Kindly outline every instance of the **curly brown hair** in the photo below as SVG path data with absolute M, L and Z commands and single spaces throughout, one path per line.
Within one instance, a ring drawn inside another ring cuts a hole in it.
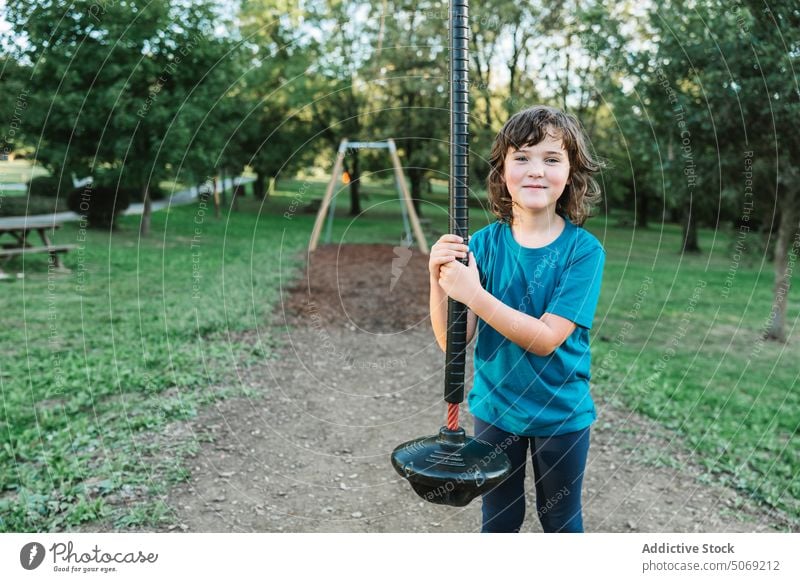
M 504 162 L 509 148 L 518 149 L 538 144 L 549 134 L 557 139 L 561 138 L 568 155 L 570 166 L 570 177 L 562 195 L 557 202 L 556 210 L 576 225 L 582 226 L 601 199 L 601 191 L 593 175 L 601 169 L 602 163 L 593 157 L 588 147 L 586 134 L 580 122 L 575 116 L 553 107 L 539 105 L 518 112 L 509 118 L 494 140 L 489 159 L 490 171 L 487 182 L 491 210 L 501 221 L 511 224 L 513 220 L 511 196 L 507 189 L 504 178 Z

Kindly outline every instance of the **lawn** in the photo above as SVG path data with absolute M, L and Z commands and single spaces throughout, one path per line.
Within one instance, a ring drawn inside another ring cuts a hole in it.
M 149 477 L 166 471 L 174 480 L 183 477 L 179 459 L 191 451 L 181 442 L 166 454 L 148 449 L 140 435 L 158 430 L 172 420 L 192 417 L 201 405 L 243 390 L 234 383 L 235 374 L 222 373 L 249 359 L 270 357 L 274 340 L 262 334 L 256 344 L 237 339 L 237 332 L 257 328 L 278 300 L 282 284 L 301 266 L 297 253 L 307 243 L 307 234 L 298 229 L 284 229 L 288 222 L 279 213 L 258 215 L 254 201 L 250 209 L 216 221 L 211 210 L 192 205 L 154 214 L 152 235 L 140 241 L 137 230 L 138 217 L 124 217 L 113 234 L 80 230 L 80 223 L 67 223 L 56 235 L 56 242 L 80 245 L 64 259 L 73 271 L 69 276 L 48 273 L 46 260 L 36 256 L 10 264 L 6 270 L 25 269 L 26 279 L 4 286 L 3 294 L 0 383 L 4 408 L 0 423 L 4 440 L 0 455 L 0 530 L 57 530 L 105 515 L 107 495 L 123 498 L 154 498 L 166 485 Z M 160 508 L 154 503 L 147 511 L 125 512 L 113 516 L 120 528 L 133 521 L 158 519 Z
M 61 530 L 106 516 L 119 528 L 170 520 L 158 497 L 173 483 L 186 477 L 183 460 L 195 451 L 186 441 L 154 439 L 170 421 L 190 418 L 215 399 L 251 393 L 236 382 L 236 368 L 273 356 L 277 340 L 259 332 L 257 341 L 241 339 L 240 331 L 260 329 L 291 278 L 299 274 L 314 217 L 299 210 L 310 198 L 323 196 L 324 183 L 283 180 L 266 206 L 246 197 L 239 210 L 215 220 L 211 209 L 193 205 L 154 214 L 152 234 L 145 240 L 137 236 L 138 217 L 125 217 L 115 233 L 84 232 L 73 222 L 56 233 L 56 242 L 81 245 L 65 258 L 72 275 L 48 275 L 46 260 L 36 256 L 10 265 L 25 270 L 26 279 L 3 286 L 0 385 L 2 396 L 0 467 L 0 531 Z M 594 218 L 587 227 L 604 243 L 608 253 L 604 284 L 592 334 L 594 392 L 600 400 L 617 402 L 660 421 L 708 468 L 709 479 L 726 482 L 800 518 L 797 450 L 800 413 L 796 371 L 797 333 L 784 345 L 758 342 L 758 331 L 771 307 L 772 266 L 756 261 L 738 270 L 728 296 L 722 295 L 731 260 L 728 234 L 701 231 L 702 255 L 678 255 L 680 229 L 671 225 L 646 231 L 616 227 L 614 218 Z M 340 195 L 332 239 L 334 243 L 382 242 L 395 245 L 402 235 L 402 222 L 391 184 L 367 186 L 361 217 L 346 217 L 348 196 Z M 446 203 L 424 205 L 429 233 L 446 231 Z M 471 231 L 489 221 L 486 211 L 471 210 Z M 798 317 L 798 300 L 790 300 L 789 327 Z
M 796 328 L 799 313 L 796 289 L 788 305 L 787 328 L 792 334 L 785 345 L 760 340 L 772 305 L 773 266 L 752 255 L 735 269 L 734 279 L 726 281 L 733 264 L 729 234 L 701 230 L 700 244 L 704 252 L 698 255 L 679 255 L 680 228 L 672 225 L 646 231 L 618 230 L 597 222 L 590 229 L 603 239 L 609 256 L 593 336 L 593 371 L 596 392 L 606 399 L 616 401 L 675 430 L 676 440 L 695 453 L 696 461 L 707 468 L 710 479 L 717 479 L 751 494 L 756 499 L 800 518 L 800 461 L 797 454 L 800 443 L 800 398 L 796 360 L 800 341 Z M 656 462 L 672 464 L 667 453 Z

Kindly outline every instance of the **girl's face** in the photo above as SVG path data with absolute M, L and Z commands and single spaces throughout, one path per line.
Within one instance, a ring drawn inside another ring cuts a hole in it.
M 549 132 L 544 140 L 538 144 L 517 149 L 509 148 L 504 161 L 504 181 L 512 199 L 514 213 L 520 212 L 538 214 L 542 213 L 555 216 L 556 204 L 569 180 L 570 168 L 568 153 L 564 148 L 562 139 L 553 137 Z

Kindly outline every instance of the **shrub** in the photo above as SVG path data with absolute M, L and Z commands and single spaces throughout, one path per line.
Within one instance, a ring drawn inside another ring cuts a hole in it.
M 0 216 L 31 216 L 43 214 L 51 214 L 68 210 L 65 197 L 61 197 L 57 199 L 49 197 L 31 196 L 28 197 L 20 196 L 14 197 L 4 197 L 0 198 Z
M 70 191 L 74 189 L 73 183 L 70 177 L 65 176 L 61 179 L 57 176 L 39 176 L 31 179 L 28 184 L 28 195 L 32 197 L 59 198 L 67 196 Z
M 68 206 L 70 210 L 86 217 L 88 224 L 91 228 L 114 228 L 116 217 L 130 206 L 130 197 L 127 189 L 117 189 L 107 186 L 90 184 L 73 190 L 68 194 Z

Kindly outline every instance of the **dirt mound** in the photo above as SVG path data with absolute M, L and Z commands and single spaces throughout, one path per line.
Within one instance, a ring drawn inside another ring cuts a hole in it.
M 304 276 L 290 291 L 289 299 L 285 302 L 287 319 L 290 323 L 307 325 L 311 318 L 318 317 L 327 325 L 347 325 L 368 333 L 398 333 L 428 322 L 428 295 L 429 291 L 428 258 L 418 248 L 372 244 L 357 245 L 330 245 L 320 247 L 309 256 L 308 267 Z

